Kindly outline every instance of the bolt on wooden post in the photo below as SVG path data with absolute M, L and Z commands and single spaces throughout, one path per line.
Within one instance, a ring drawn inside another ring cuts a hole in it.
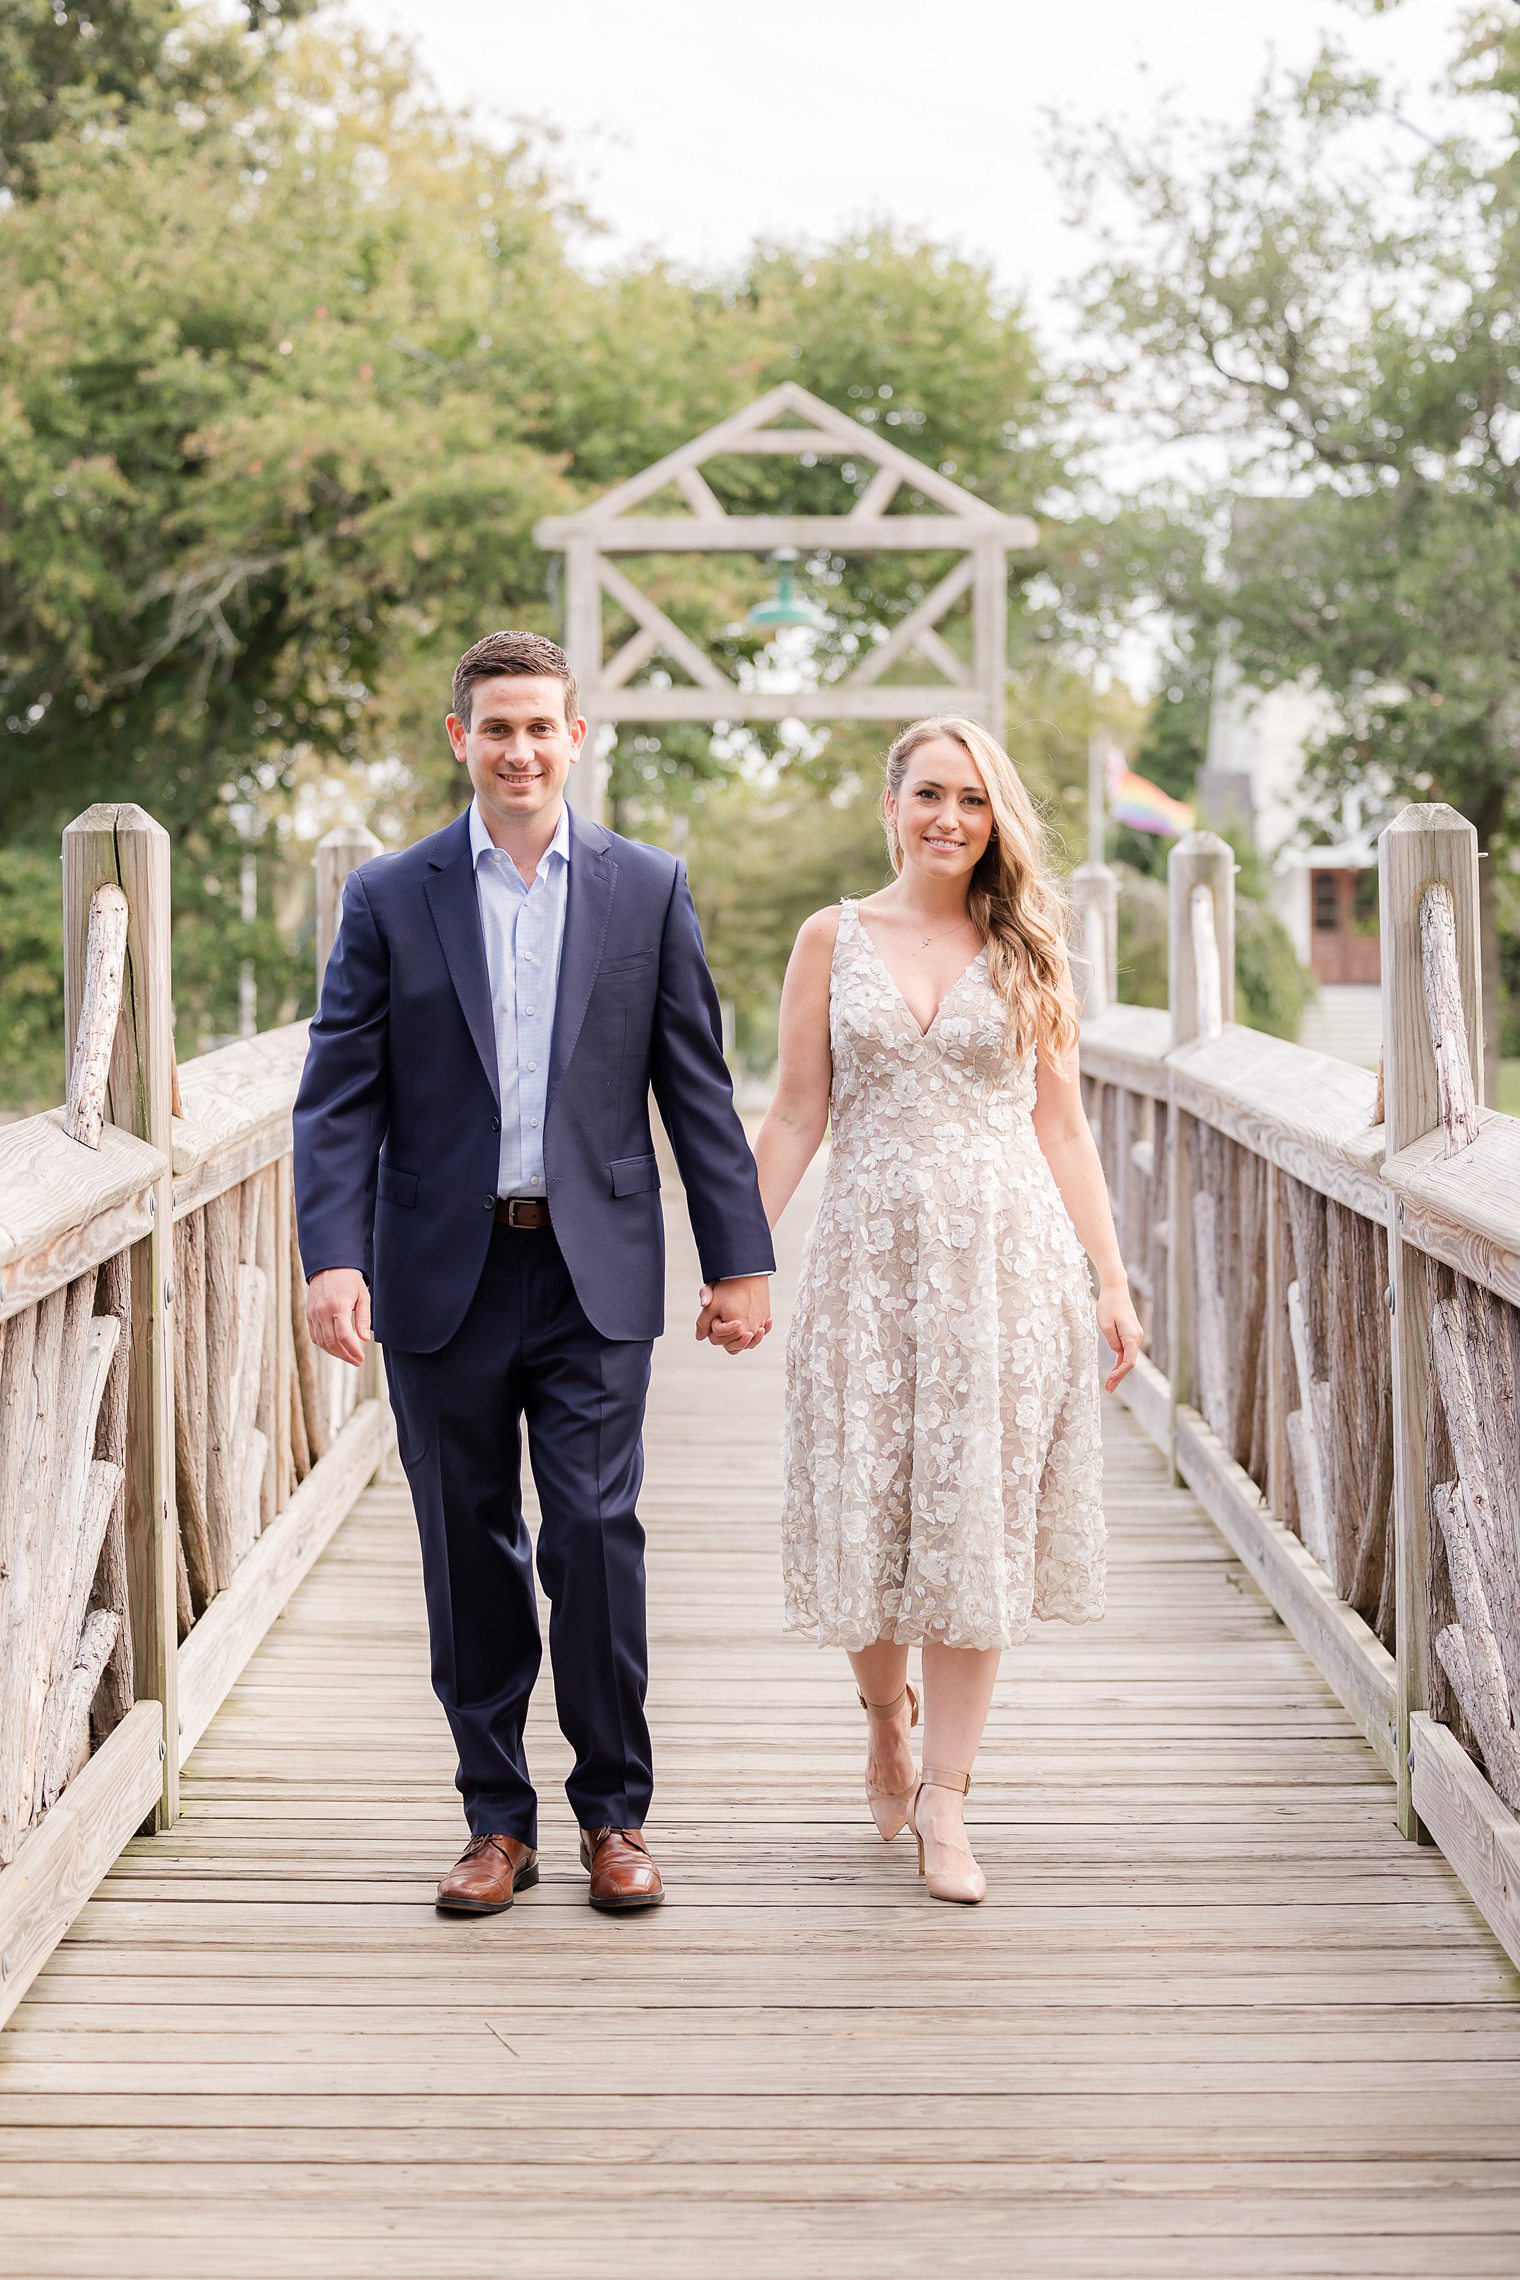
M 1200 1040 L 1216 1039 L 1234 1015 L 1234 854 L 1228 843 L 1211 832 L 1193 831 L 1176 843 L 1169 854 L 1169 999 L 1172 1052 Z M 1168 1352 L 1172 1407 L 1196 1403 L 1194 1353 L 1193 1184 L 1189 1164 L 1187 1124 L 1174 1095 L 1168 1107 Z
M 1443 1124 L 1443 1104 L 1482 1100 L 1483 1070 L 1477 835 L 1473 825 L 1444 803 L 1409 805 L 1381 834 L 1379 852 L 1386 1162 Z M 1427 1430 L 1430 1403 L 1429 1302 L 1424 1260 L 1401 1236 L 1402 1204 L 1390 1198 L 1389 1241 L 1393 1391 L 1398 1826 L 1407 1838 L 1430 1841 L 1413 1808 L 1409 1720 L 1428 1706 L 1430 1678 L 1430 1529 Z M 1442 1009 L 1421 944 L 1434 919 L 1453 935 L 1460 1006 Z M 1434 1035 L 1436 1012 L 1441 1013 L 1441 1065 Z
M 127 904 L 124 984 L 106 1091 L 108 1120 L 159 1150 L 164 1166 L 153 1192 L 153 1225 L 129 1253 L 131 1346 L 126 1441 L 126 1551 L 136 1693 L 162 1704 L 164 1723 L 163 1783 L 154 1826 L 166 1827 L 177 1815 L 179 1768 L 173 1350 L 171 1336 L 173 1034 L 171 985 L 169 838 L 163 828 L 135 804 L 101 803 L 81 814 L 63 834 L 63 867 L 66 1037 L 71 1068 L 86 991 L 89 913 L 97 887 L 119 887 Z

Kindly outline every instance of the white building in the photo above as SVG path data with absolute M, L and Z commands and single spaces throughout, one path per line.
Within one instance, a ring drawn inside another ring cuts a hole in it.
M 1304 749 L 1333 723 L 1332 710 L 1320 694 L 1293 684 L 1264 691 L 1245 683 L 1226 653 L 1215 667 L 1206 759 L 1195 794 L 1200 821 L 1216 828 L 1246 828 L 1270 875 L 1271 901 L 1301 960 L 1319 982 L 1319 996 L 1305 1011 L 1299 1042 L 1344 1059 L 1375 1066 L 1381 1039 L 1380 977 L 1375 833 L 1348 799 L 1333 844 L 1313 846 L 1303 843 L 1310 803 L 1304 782 Z

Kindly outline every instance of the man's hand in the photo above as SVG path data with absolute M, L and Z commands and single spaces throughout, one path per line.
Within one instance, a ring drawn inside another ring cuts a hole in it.
M 772 1327 L 768 1277 L 761 1276 L 727 1278 L 701 1288 L 699 1299 L 700 1310 L 696 1328 L 696 1338 L 720 1346 L 732 1356 L 759 1344 Z
M 311 1278 L 307 1288 L 306 1315 L 308 1330 L 314 1344 L 331 1356 L 357 1366 L 364 1361 L 364 1346 L 371 1336 L 370 1292 L 359 1270 L 339 1268 L 321 1272 Z

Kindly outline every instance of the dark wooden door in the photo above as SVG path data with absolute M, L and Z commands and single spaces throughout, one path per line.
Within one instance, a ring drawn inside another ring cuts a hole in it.
M 1376 869 L 1370 867 L 1316 868 L 1309 872 L 1311 907 L 1311 970 L 1322 984 L 1376 984 L 1380 979 Z

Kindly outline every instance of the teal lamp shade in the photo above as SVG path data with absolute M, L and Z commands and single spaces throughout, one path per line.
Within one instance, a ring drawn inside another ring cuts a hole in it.
M 755 605 L 746 613 L 745 623 L 751 628 L 768 634 L 783 627 L 805 627 L 815 631 L 825 630 L 829 622 L 827 614 L 820 606 L 795 592 L 793 567 L 790 559 L 780 558 L 776 591 L 770 598 Z

